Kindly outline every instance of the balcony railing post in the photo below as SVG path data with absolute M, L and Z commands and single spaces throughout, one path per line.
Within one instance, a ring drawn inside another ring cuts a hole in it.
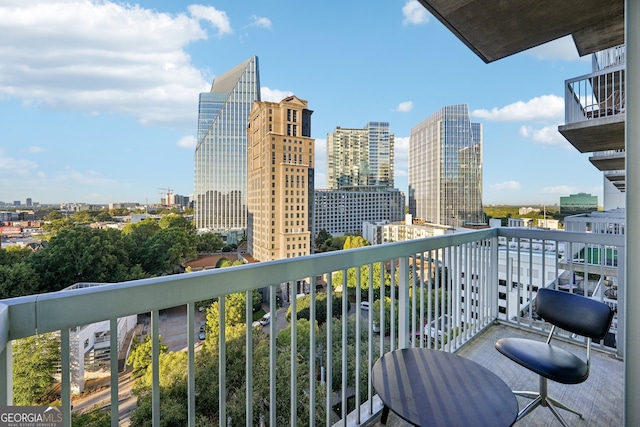
M 409 315 L 410 304 L 409 293 L 409 276 L 408 257 L 399 257 L 399 276 L 398 314 L 398 348 L 405 348 L 409 347 L 409 332 L 410 328 Z
M 159 311 L 154 309 L 151 313 L 151 325 L 152 357 L 152 425 L 155 427 L 160 427 L 160 401 L 159 368 L 159 350 L 160 346 L 159 339 L 160 339 L 159 332 Z

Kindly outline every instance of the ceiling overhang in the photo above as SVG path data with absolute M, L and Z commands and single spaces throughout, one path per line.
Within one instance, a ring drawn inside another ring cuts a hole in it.
M 489 63 L 562 37 L 571 34 L 581 57 L 614 46 L 624 44 L 624 0 L 613 0 L 604 2 L 600 0 L 543 0 L 534 2 L 530 1 L 462 0 L 418 0 L 421 4 L 485 62 Z

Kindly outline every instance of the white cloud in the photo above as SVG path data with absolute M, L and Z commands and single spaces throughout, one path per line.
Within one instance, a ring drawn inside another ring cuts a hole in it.
M 118 184 L 117 180 L 104 177 L 101 173 L 92 170 L 88 170 L 83 172 L 78 171 L 68 166 L 63 171 L 59 172 L 51 178 L 53 182 L 64 183 L 66 184 L 73 183 L 80 185 L 92 187 L 96 186 L 103 187 L 108 187 L 110 188 Z
M 513 190 L 511 191 L 520 190 L 521 186 L 520 182 L 511 180 L 510 181 L 506 181 L 501 183 L 494 184 L 490 186 L 490 189 L 497 191 L 503 191 L 508 190 L 506 191 Z
M 4 150 L 0 147 L 0 176 L 13 177 L 17 175 L 22 176 L 30 174 L 30 172 L 38 167 L 36 163 L 30 160 L 22 159 L 17 159 L 9 157 L 4 154 Z
M 218 36 L 221 36 L 225 34 L 231 34 L 233 31 L 226 13 L 218 10 L 211 6 L 195 5 L 189 5 L 188 10 L 193 17 L 199 20 L 204 20 L 210 23 L 214 27 L 218 29 Z
M 177 146 L 181 148 L 189 149 L 193 149 L 197 146 L 197 141 L 195 137 L 191 135 L 190 135 L 182 137 L 177 143 Z
M 0 37 L 0 62 L 3 68 L 0 78 L 0 99 L 13 98 L 28 104 L 59 110 L 74 109 L 83 111 L 88 114 L 115 113 L 133 116 L 143 124 L 157 124 L 169 127 L 193 128 L 193 100 L 210 86 L 200 71 L 191 64 L 189 54 L 184 50 L 190 43 L 208 38 L 207 29 L 200 24 L 205 21 L 217 30 L 217 36 L 232 33 L 231 27 L 225 13 L 208 6 L 189 6 L 190 15 L 162 13 L 139 6 L 105 0 L 101 1 L 70 0 L 53 2 L 42 0 L 26 0 L 0 5 L 0 34 L 11 34 L 11 37 Z
M 577 60 L 586 61 L 591 61 L 591 55 L 586 55 L 582 57 L 579 56 L 572 37 L 570 35 L 563 37 L 533 48 L 526 51 L 526 53 L 540 60 L 556 60 L 573 61 Z
M 574 187 L 569 186 L 565 185 L 557 185 L 559 186 L 545 187 L 540 190 L 541 193 L 555 195 L 565 195 L 574 194 L 578 192 L 576 188 Z
M 401 112 L 408 112 L 412 110 L 413 108 L 413 102 L 411 101 L 405 101 L 407 102 L 402 102 L 397 106 L 396 111 Z
M 275 89 L 271 89 L 263 86 L 261 89 L 261 100 L 269 102 L 280 102 L 285 98 L 294 94 L 290 91 L 284 91 Z
M 28 149 L 29 153 L 31 153 L 35 154 L 47 151 L 47 149 L 43 147 L 35 146 L 30 146 Z
M 532 122 L 561 121 L 564 117 L 564 99 L 556 95 L 544 95 L 542 96 L 533 98 L 526 102 L 520 101 L 513 103 L 501 108 L 494 107 L 492 110 L 480 109 L 472 111 L 471 116 L 490 121 L 527 121 Z
M 403 25 L 414 24 L 414 25 L 426 23 L 429 21 L 429 14 L 425 7 L 420 4 L 417 0 L 413 0 L 406 2 L 402 9 L 403 15 L 404 16 Z
M 557 125 L 551 125 L 539 129 L 535 129 L 530 126 L 522 126 L 519 133 L 522 137 L 529 138 L 536 143 L 547 146 L 557 146 L 569 149 L 573 149 L 573 146 L 558 132 Z
M 251 22 L 250 26 L 253 26 L 267 29 L 271 29 L 272 25 L 272 24 L 271 20 L 265 17 L 259 17 L 255 15 L 251 15 Z

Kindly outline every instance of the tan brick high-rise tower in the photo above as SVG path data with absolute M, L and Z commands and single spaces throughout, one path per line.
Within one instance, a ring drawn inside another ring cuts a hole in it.
M 311 235 L 313 214 L 314 139 L 311 138 L 311 117 L 312 111 L 307 109 L 308 102 L 293 96 L 289 96 L 278 103 L 257 101 L 253 103 L 247 131 L 248 141 L 248 234 L 248 250 L 256 260 L 265 261 L 303 256 L 311 253 L 313 236 Z

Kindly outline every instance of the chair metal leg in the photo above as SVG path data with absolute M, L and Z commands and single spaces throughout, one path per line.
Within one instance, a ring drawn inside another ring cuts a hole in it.
M 565 404 L 550 396 L 547 396 L 547 398 L 555 407 L 566 410 L 573 413 L 577 415 L 581 418 L 583 418 L 583 415 L 575 410 L 565 405 Z
M 582 414 L 567 406 L 563 403 L 548 395 L 548 387 L 547 378 L 540 376 L 540 392 L 528 391 L 512 391 L 515 395 L 533 399 L 532 402 L 528 403 L 518 414 L 516 421 L 518 421 L 533 411 L 536 407 L 541 406 L 548 407 L 553 414 L 561 423 L 565 427 L 570 427 L 558 411 L 558 408 L 566 410 L 575 414 L 582 418 L 583 418 Z
M 385 405 L 384 404 L 383 409 L 380 422 L 382 423 L 380 424 L 386 425 L 389 413 L 389 408 Z

